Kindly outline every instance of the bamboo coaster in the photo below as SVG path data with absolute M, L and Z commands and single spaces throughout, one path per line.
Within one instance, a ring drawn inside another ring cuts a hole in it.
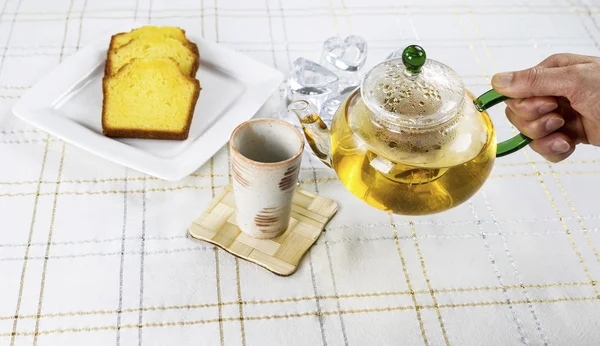
M 189 229 L 189 234 L 193 237 L 213 244 L 234 255 L 263 267 L 277 275 L 288 276 L 295 272 L 300 261 L 307 251 L 317 240 L 325 226 L 337 211 L 337 203 L 329 199 L 316 195 L 296 187 L 293 203 L 290 222 L 287 230 L 277 237 L 269 239 L 256 239 L 240 231 L 236 223 L 234 197 L 231 185 L 224 188 L 214 199 L 202 215 L 192 223 Z

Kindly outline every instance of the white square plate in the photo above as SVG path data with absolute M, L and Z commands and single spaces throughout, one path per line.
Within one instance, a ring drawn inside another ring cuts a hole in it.
M 67 59 L 30 89 L 13 108 L 14 114 L 23 120 L 65 141 L 106 159 L 165 180 L 178 180 L 192 173 L 212 157 L 229 139 L 230 134 L 238 124 L 252 118 L 279 86 L 283 78 L 282 73 L 247 56 L 221 45 L 205 41 L 198 37 L 188 36 L 190 40 L 197 44 L 200 52 L 200 67 L 196 76 L 202 87 L 195 109 L 188 139 L 183 141 L 135 139 L 113 139 L 103 135 L 101 123 L 102 103 L 102 80 L 107 49 L 112 34 L 128 31 L 142 25 L 137 22 L 116 28 Z

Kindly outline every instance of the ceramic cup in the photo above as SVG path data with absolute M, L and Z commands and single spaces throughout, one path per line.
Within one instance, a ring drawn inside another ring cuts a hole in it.
M 285 121 L 273 119 L 254 119 L 241 124 L 232 132 L 229 144 L 231 153 L 231 168 L 236 209 L 236 220 L 241 231 L 253 237 L 262 239 L 275 237 L 286 230 L 289 223 L 293 197 L 297 183 L 304 146 L 304 138 L 297 129 Z

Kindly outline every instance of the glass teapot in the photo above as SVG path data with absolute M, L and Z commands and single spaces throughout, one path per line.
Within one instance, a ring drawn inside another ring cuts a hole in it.
M 299 119 L 308 143 L 316 156 L 324 163 L 335 170 L 343 185 L 357 197 L 376 208 L 401 215 L 424 215 L 442 212 L 457 206 L 469 199 L 479 190 L 489 176 L 496 158 L 516 151 L 526 146 L 532 140 L 520 134 L 497 145 L 494 128 L 486 109 L 509 98 L 492 89 L 477 98 L 465 88 L 461 79 L 455 71 L 440 62 L 426 58 L 426 52 L 420 47 L 412 44 L 403 51 L 402 57 L 385 61 L 375 66 L 365 75 L 360 87 L 354 90 L 340 105 L 329 129 L 306 100 L 298 100 L 289 104 L 288 111 L 295 113 Z

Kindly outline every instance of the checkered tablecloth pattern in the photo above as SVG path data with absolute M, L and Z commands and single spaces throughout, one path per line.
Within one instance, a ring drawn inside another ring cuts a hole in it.
M 564 163 L 551 164 L 529 149 L 498 160 L 492 175 L 481 191 L 466 204 L 444 214 L 415 218 L 395 216 L 370 208 L 347 192 L 333 174 L 308 153 L 304 156 L 301 187 L 336 200 L 341 208 L 293 276 L 282 278 L 187 236 L 187 228 L 220 189 L 230 182 L 226 147 L 191 176 L 177 182 L 165 182 L 93 156 L 16 119 L 10 111 L 15 101 L 59 62 L 119 23 L 135 20 L 156 25 L 177 25 L 189 32 L 231 47 L 288 73 L 292 61 L 300 56 L 318 61 L 323 40 L 332 35 L 362 34 L 369 42 L 368 68 L 396 49 L 414 43 L 425 46 L 429 57 L 445 62 L 457 70 L 470 90 L 477 94 L 487 90 L 494 72 L 530 67 L 554 52 L 600 55 L 600 2 L 589 0 L 243 0 L 0 0 L 0 345 L 520 345 L 600 345 L 600 148 L 582 147 Z M 491 112 L 501 140 L 515 133 L 498 106 Z M 258 116 L 281 117 L 276 101 L 263 108 Z

